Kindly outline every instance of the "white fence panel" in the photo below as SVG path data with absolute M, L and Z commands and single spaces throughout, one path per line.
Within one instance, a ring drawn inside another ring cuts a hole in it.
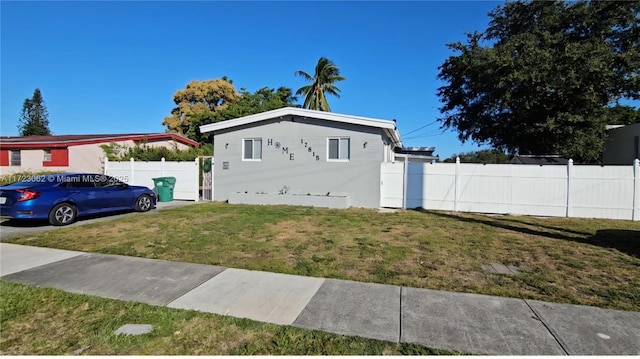
M 573 175 L 571 180 L 570 199 L 570 211 L 572 216 L 579 217 L 592 217 L 618 219 L 631 219 L 633 214 L 634 196 L 634 172 L 632 166 L 573 166 Z
M 148 162 L 138 161 L 118 162 L 105 160 L 104 169 L 105 174 L 119 178 L 131 185 L 137 185 L 146 186 L 153 189 L 155 185 L 153 179 L 159 177 L 176 177 L 176 183 L 174 189 L 174 200 L 199 200 L 199 167 L 198 160 L 182 162 L 163 161 L 150 161 Z
M 409 195 L 407 203 L 407 208 L 412 208 L 421 207 L 426 209 L 445 210 L 455 210 L 455 195 L 456 165 L 447 163 L 434 164 L 426 163 L 410 163 L 409 168 Z
M 492 211 L 496 213 L 508 213 L 511 194 L 510 167 L 499 165 L 467 164 L 460 164 L 459 172 L 458 203 L 458 210 L 462 211 L 477 212 L 487 212 Z
M 509 210 L 502 213 L 514 213 L 528 215 L 551 216 L 565 216 L 567 203 L 567 167 L 563 166 L 508 165 L 502 165 L 511 167 L 511 204 Z
M 393 201 L 389 202 L 384 194 L 394 190 L 383 187 L 382 204 L 391 207 L 401 207 L 403 202 L 397 195 L 402 192 L 406 197 L 406 207 L 439 210 L 548 216 L 622 219 L 640 220 L 640 161 L 636 160 L 632 166 L 574 166 L 571 160 L 567 166 L 508 165 L 445 163 L 408 163 L 406 185 L 404 181 L 404 163 L 384 164 L 381 168 L 383 179 L 386 168 L 393 168 L 394 186 L 398 187 Z

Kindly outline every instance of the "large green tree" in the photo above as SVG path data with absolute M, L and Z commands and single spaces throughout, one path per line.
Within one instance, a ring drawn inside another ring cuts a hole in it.
M 297 99 L 290 88 L 285 87 L 281 87 L 276 90 L 272 88 L 264 87 L 252 93 L 241 87 L 240 96 L 237 100 L 231 102 L 225 110 L 220 113 L 219 121 L 229 119 L 241 117 L 276 109 L 286 107 L 292 107 Z
M 174 101 L 178 106 L 172 110 L 171 116 L 165 117 L 163 123 L 169 132 L 176 132 L 196 141 L 203 145 L 211 142 L 211 133 L 202 134 L 198 129 L 202 125 L 223 121 L 285 107 L 293 106 L 297 99 L 290 88 L 281 87 L 276 90 L 266 87 L 259 89 L 253 94 L 243 88 L 238 92 L 233 85 L 231 80 L 224 77 L 220 79 L 201 81 L 192 81 L 184 89 L 177 91 L 174 97 Z
M 239 97 L 238 93 L 231 81 L 224 77 L 220 79 L 214 79 L 202 81 L 192 81 L 187 84 L 185 88 L 177 91 L 173 97 L 173 101 L 177 106 L 171 111 L 171 115 L 165 118 L 162 124 L 166 126 L 168 131 L 178 133 L 197 141 L 199 132 L 197 129 L 199 125 L 214 122 L 218 112 L 223 110 L 228 106 L 230 102 Z
M 23 103 L 23 107 L 20 114 L 18 128 L 21 136 L 44 135 L 51 135 L 51 132 L 49 128 L 49 115 L 46 106 L 39 88 L 36 88 L 31 98 L 26 98 Z
M 324 111 L 331 111 L 326 95 L 329 94 L 339 98 L 341 90 L 334 83 L 347 79 L 340 75 L 340 70 L 333 62 L 326 58 L 322 57 L 318 60 L 313 76 L 304 71 L 299 70 L 294 73 L 311 83 L 300 88 L 296 91 L 296 95 L 303 95 L 304 99 L 303 108 Z
M 618 105 L 608 108 L 607 109 L 606 116 L 606 120 L 607 124 L 616 125 L 628 125 L 633 124 L 640 123 L 640 110 L 630 106 L 626 106 L 617 104 Z
M 285 107 L 291 107 L 295 106 L 296 98 L 290 88 L 284 87 L 280 87 L 276 90 L 268 87 L 264 87 L 252 93 L 243 88 L 240 89 L 240 96 L 229 102 L 228 106 L 222 110 L 217 112 L 210 122 L 202 122 L 200 125 L 228 120 L 251 115 Z M 213 134 L 209 132 L 201 134 L 198 127 L 196 140 L 202 144 L 211 143 Z
M 605 134 L 605 125 L 634 110 L 611 106 L 622 98 L 638 100 L 640 91 L 640 32 L 639 19 L 640 1 L 615 2 L 611 1 L 570 2 L 554 1 L 508 2 L 489 13 L 490 21 L 487 31 L 468 34 L 466 41 L 446 45 L 458 54 L 449 57 L 439 68 L 438 78 L 446 83 L 437 92 L 444 105 L 439 109 L 443 115 L 439 120 L 444 128 L 456 128 L 461 140 L 488 144 L 502 151 L 524 154 L 559 154 L 583 162 L 596 162 L 600 160 Z

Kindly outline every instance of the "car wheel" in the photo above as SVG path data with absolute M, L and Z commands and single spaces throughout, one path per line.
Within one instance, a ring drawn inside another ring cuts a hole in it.
M 49 221 L 51 225 L 57 226 L 61 226 L 70 224 L 74 222 L 77 216 L 77 212 L 76 208 L 72 204 L 66 203 L 60 203 L 51 210 L 49 214 Z
M 151 196 L 147 195 L 142 195 L 136 200 L 135 209 L 136 211 L 141 212 L 145 212 L 150 210 L 152 206 Z

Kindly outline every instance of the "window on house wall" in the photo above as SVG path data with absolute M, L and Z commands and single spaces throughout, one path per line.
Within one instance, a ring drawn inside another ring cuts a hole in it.
M 261 138 L 253 138 L 251 139 L 243 139 L 243 160 L 261 160 L 262 156 L 262 142 Z
M 44 149 L 44 154 L 43 161 L 46 162 L 50 162 L 51 160 L 51 150 L 49 149 Z
M 10 153 L 10 165 L 13 166 L 20 166 L 21 164 L 21 154 L 20 150 L 11 150 Z
M 328 138 L 328 160 L 337 161 L 348 161 L 350 158 L 350 138 Z

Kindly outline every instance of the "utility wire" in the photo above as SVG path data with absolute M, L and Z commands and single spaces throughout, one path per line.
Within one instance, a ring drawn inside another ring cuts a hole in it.
M 447 130 L 440 132 L 441 131 L 427 133 L 423 135 L 408 137 L 402 138 L 405 140 L 421 138 L 432 137 L 444 135 L 444 134 L 452 132 L 452 130 Z
M 416 132 L 422 129 L 432 125 L 436 123 L 438 121 L 436 120 L 432 122 L 418 128 L 406 133 L 405 133 L 400 136 L 405 136 L 412 133 Z

